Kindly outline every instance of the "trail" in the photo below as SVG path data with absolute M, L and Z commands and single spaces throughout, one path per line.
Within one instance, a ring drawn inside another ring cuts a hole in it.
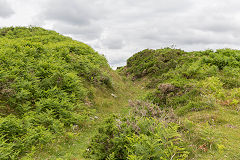
M 138 97 L 142 95 L 146 92 L 142 86 L 144 86 L 139 82 L 133 82 L 127 79 L 123 80 L 120 76 L 115 73 L 112 74 L 114 81 L 117 85 L 114 91 L 102 88 L 94 91 L 96 96 L 95 101 L 96 115 L 92 118 L 94 118 L 94 122 L 92 124 L 76 133 L 69 132 L 68 138 L 62 139 L 60 137 L 59 143 L 55 143 L 47 145 L 46 147 L 39 151 L 39 150 L 33 155 L 34 159 L 56 159 L 61 160 L 59 159 L 68 160 L 81 160 L 86 159 L 82 156 L 84 152 L 87 148 L 91 138 L 97 133 L 98 128 L 102 122 L 108 115 L 113 114 L 124 115 L 129 113 L 129 108 L 128 104 L 130 100 L 138 99 Z

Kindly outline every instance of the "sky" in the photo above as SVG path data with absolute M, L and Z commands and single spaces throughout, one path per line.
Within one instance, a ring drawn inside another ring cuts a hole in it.
M 0 0 L 0 27 L 17 26 L 39 26 L 44 28 L 53 30 L 89 45 L 101 54 L 104 54 L 113 68 L 125 65 L 127 59 L 137 52 L 147 48 L 156 49 L 167 47 L 179 48 L 188 51 L 211 49 L 227 48 L 240 49 L 240 1 L 234 0 L 203 0 L 199 1 L 193 0 L 103 0 Z

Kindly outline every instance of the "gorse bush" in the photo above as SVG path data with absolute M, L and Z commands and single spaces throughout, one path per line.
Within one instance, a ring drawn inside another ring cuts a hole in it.
M 49 31 L 38 27 L 10 27 L 0 29 L 0 113 L 1 117 L 0 124 L 0 137 L 1 143 L 0 152 L 2 157 L 0 159 L 15 159 L 20 155 L 31 148 L 31 146 L 39 144 L 44 144 L 54 139 L 56 135 L 63 134 L 66 128 L 72 125 L 77 125 L 82 128 L 93 111 L 84 105 L 85 100 L 91 95 L 90 86 L 104 86 L 112 89 L 111 79 L 107 73 L 102 73 L 102 69 L 109 69 L 106 59 L 91 48 L 85 44 L 75 41 L 68 37 L 65 37 L 53 31 Z

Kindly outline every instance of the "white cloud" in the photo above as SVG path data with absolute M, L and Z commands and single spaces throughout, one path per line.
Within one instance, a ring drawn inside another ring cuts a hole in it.
M 61 33 L 72 36 L 73 38 L 84 42 L 91 45 L 95 49 L 106 56 L 112 66 L 121 65 L 125 63 L 126 59 L 136 52 L 146 48 L 161 48 L 174 44 L 179 48 L 186 50 L 195 50 L 212 48 L 212 49 L 229 47 L 234 48 L 239 48 L 240 44 L 240 2 L 233 0 L 204 0 L 200 1 L 186 0 L 147 0 L 123 0 L 119 1 L 111 0 L 50 0 L 52 1 L 44 0 L 28 0 L 28 10 L 22 1 L 13 0 L 9 0 L 13 5 L 18 4 L 12 9 L 15 13 L 15 18 L 5 18 L 6 24 L 35 24 L 56 30 Z
M 0 17 L 5 18 L 10 17 L 13 13 L 14 15 L 14 12 L 10 5 L 8 4 L 6 0 L 0 0 Z

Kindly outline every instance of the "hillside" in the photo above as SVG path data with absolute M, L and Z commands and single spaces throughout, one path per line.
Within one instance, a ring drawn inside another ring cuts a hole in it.
M 90 47 L 83 43 L 75 41 L 68 37 L 65 37 L 53 31 L 46 30 L 38 27 L 31 27 L 27 28 L 23 27 L 0 28 L 0 110 L 0 153 L 1 151 L 0 159 L 16 159 L 27 152 L 35 149 L 35 146 L 42 146 L 52 142 L 60 137 L 65 135 L 68 130 L 74 127 L 80 130 L 85 127 L 92 121 L 91 117 L 94 117 L 96 110 L 94 107 L 95 99 L 95 89 L 105 89 L 112 93 L 114 92 L 114 87 L 110 73 L 113 72 L 110 68 L 105 58 L 97 53 Z
M 239 143 L 240 121 L 239 117 L 240 97 L 240 50 L 220 49 L 216 51 L 210 50 L 202 51 L 188 52 L 178 49 L 165 48 L 163 49 L 151 50 L 147 49 L 137 53 L 127 60 L 127 65 L 119 70 L 120 72 L 127 76 L 135 82 L 144 82 L 148 92 L 142 99 L 153 103 L 163 109 L 173 109 L 177 117 L 180 127 L 179 131 L 190 152 L 189 158 L 200 159 L 239 159 L 239 155 L 240 147 Z
M 54 31 L 50 31 L 39 27 L 9 27 L 0 29 L 0 159 L 21 159 L 25 160 L 34 159 L 96 159 L 100 160 L 107 159 L 111 160 L 118 159 L 138 160 L 155 159 L 239 159 L 240 145 L 240 54 L 240 50 L 225 49 L 188 52 L 178 49 L 166 48 L 154 50 L 147 49 L 135 54 L 127 60 L 127 65 L 115 71 L 110 68 L 106 59 L 84 43 L 73 40 Z

